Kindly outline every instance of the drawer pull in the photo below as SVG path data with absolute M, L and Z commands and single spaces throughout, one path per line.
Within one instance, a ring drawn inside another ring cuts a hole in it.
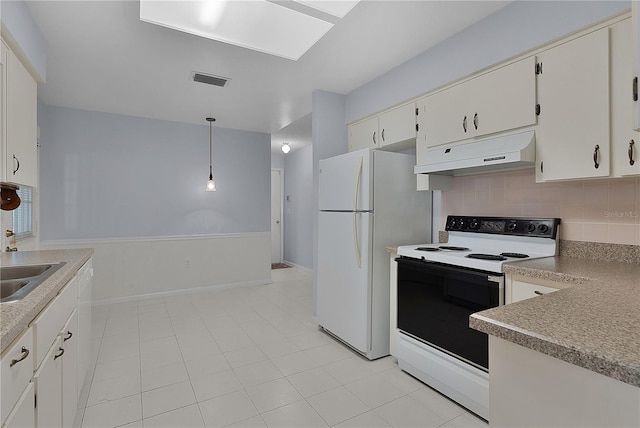
M 599 145 L 596 145 L 594 149 L 593 156 L 594 168 L 597 169 L 598 169 L 600 164 L 599 161 L 599 152 L 600 150 Z
M 64 343 L 65 342 L 70 339 L 73 335 L 72 332 L 68 331 L 67 332 L 68 336 L 63 339 Z
M 22 354 L 20 358 L 16 359 L 12 359 L 10 363 L 10 367 L 12 367 L 19 362 L 20 362 L 27 358 L 29 354 L 29 350 L 25 347 L 23 346 L 21 350 Z
M 537 295 L 543 295 L 546 294 L 542 292 L 537 290 L 534 290 L 534 293 Z
M 54 358 L 54 360 L 62 356 L 63 356 L 64 352 L 65 352 L 63 348 L 61 346 L 59 349 L 60 353 L 55 355 Z
M 635 162 L 634 159 L 634 148 L 635 142 L 632 138 L 629 143 L 628 154 L 629 161 L 629 165 L 633 166 Z

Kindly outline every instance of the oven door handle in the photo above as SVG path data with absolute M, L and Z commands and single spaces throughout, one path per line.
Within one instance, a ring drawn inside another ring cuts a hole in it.
M 407 265 L 411 265 L 422 270 L 430 270 L 452 272 L 481 277 L 485 278 L 490 282 L 496 283 L 500 285 L 504 284 L 504 276 L 500 275 L 496 275 L 489 272 L 479 271 L 441 263 L 427 260 L 421 260 L 408 257 L 402 257 L 396 258 L 399 266 L 403 264 Z

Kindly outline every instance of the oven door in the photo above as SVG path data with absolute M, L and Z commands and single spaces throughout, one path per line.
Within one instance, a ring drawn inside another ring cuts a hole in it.
M 503 275 L 410 258 L 397 258 L 398 266 L 398 329 L 419 340 L 435 347 L 455 357 L 488 371 L 488 335 L 469 328 L 469 316 L 473 313 L 503 304 L 504 288 Z

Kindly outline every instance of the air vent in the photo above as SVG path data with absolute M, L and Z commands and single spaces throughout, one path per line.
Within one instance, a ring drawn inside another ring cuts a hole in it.
M 219 76 L 203 74 L 204 73 L 194 72 L 192 76 L 193 81 L 211 85 L 222 87 L 224 87 L 229 79 Z

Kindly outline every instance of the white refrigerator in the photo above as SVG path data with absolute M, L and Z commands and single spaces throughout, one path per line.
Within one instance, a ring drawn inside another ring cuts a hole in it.
M 416 178 L 413 172 L 415 157 L 411 155 L 364 149 L 320 161 L 317 281 L 317 321 L 322 328 L 369 359 L 376 359 L 389 354 L 389 333 L 390 259 L 386 247 L 431 242 L 431 191 L 416 191 Z

